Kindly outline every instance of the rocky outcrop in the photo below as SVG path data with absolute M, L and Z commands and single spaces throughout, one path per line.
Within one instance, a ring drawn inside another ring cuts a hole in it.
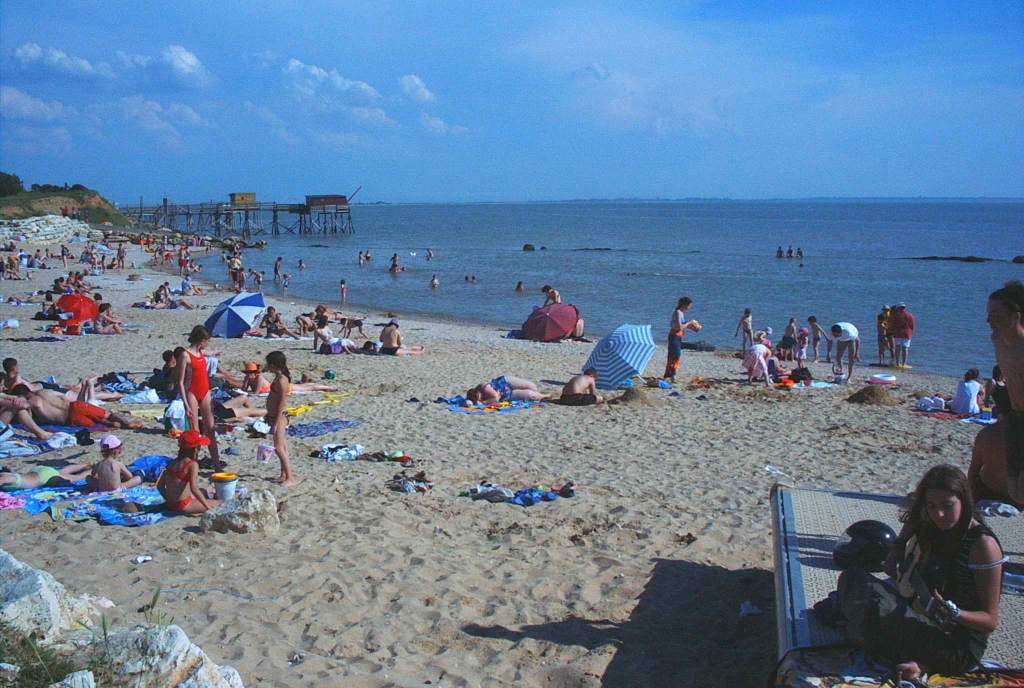
M 197 646 L 191 642 L 182 629 L 175 625 L 153 625 L 142 624 L 111 634 L 104 646 L 107 654 L 105 658 L 114 668 L 109 680 L 111 686 L 174 686 L 180 688 L 243 688 L 241 678 L 233 668 L 218 666 Z
M 92 672 L 87 670 L 77 671 L 66 676 L 61 681 L 52 684 L 47 688 L 96 688 L 96 684 L 94 676 Z
M 63 586 L 47 572 L 35 569 L 19 561 L 4 550 L 0 550 L 0 623 L 14 631 L 45 643 L 56 639 L 63 632 L 95 621 L 102 609 L 114 606 L 108 599 L 69 595 Z
M 244 688 L 240 675 L 231 667 L 216 665 L 177 625 L 140 624 L 125 628 L 107 629 L 105 639 L 98 640 L 94 631 L 73 630 L 72 626 L 87 625 L 94 630 L 100 599 L 107 606 L 114 606 L 101 598 L 69 595 L 63 586 L 49 574 L 26 565 L 0 549 L 0 623 L 8 631 L 44 642 L 58 655 L 77 667 L 91 666 L 95 669 L 98 655 L 104 686 L 122 687 L 163 686 L 178 688 Z M 77 671 L 48 688 L 94 688 L 96 684 L 91 671 Z M 5 676 L 12 676 L 16 686 L 18 669 L 11 665 L 0 665 L 0 686 L 4 685 Z M 260 508 L 265 508 L 266 499 L 260 499 Z
M 54 244 L 68 242 L 76 235 L 88 238 L 97 237 L 102 238 L 102 232 L 94 231 L 88 223 L 57 215 L 47 215 L 24 219 L 5 221 L 0 221 L 0 241 L 25 241 L 37 244 Z
M 276 533 L 281 528 L 275 496 L 268 490 L 258 490 L 237 497 L 202 515 L 199 526 L 202 531 L 246 533 Z

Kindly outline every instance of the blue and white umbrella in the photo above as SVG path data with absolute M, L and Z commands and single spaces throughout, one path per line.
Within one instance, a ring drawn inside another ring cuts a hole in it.
M 604 389 L 616 389 L 624 382 L 634 376 L 642 373 L 656 349 L 650 325 L 637 325 L 623 324 L 598 342 L 584 366 L 584 370 L 594 368 L 598 374 L 597 387 Z
M 252 293 L 242 292 L 219 304 L 205 323 L 205 327 L 210 331 L 213 336 L 229 338 L 239 337 L 246 331 L 253 328 L 266 309 L 263 293 Z

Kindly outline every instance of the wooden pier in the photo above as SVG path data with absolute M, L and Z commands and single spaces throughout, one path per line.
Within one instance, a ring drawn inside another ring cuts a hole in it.
M 244 238 L 269 233 L 275 237 L 284 233 L 303 235 L 326 234 L 355 234 L 348 197 L 339 195 L 307 196 L 305 203 L 256 202 L 253 194 L 231 194 L 232 201 L 224 203 L 214 201 L 196 204 L 172 204 L 165 198 L 160 206 L 145 206 L 141 199 L 137 207 L 121 207 L 121 211 L 141 224 L 191 234 L 207 234 L 215 236 L 239 236 Z

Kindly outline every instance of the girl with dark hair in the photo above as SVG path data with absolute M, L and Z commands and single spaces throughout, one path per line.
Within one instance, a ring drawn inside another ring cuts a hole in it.
M 686 320 L 686 312 L 692 304 L 692 299 L 686 296 L 679 299 L 670 319 L 670 326 L 668 336 L 668 351 L 666 367 L 663 378 L 673 383 L 680 366 L 682 350 L 682 341 L 687 327 L 695 331 L 699 330 L 699 324 L 692 320 Z
M 958 415 L 969 416 L 980 414 L 981 410 L 980 403 L 983 399 L 983 384 L 979 381 L 980 371 L 976 368 L 970 368 L 965 374 L 963 380 L 959 382 L 954 396 L 950 404 L 951 410 Z
M 212 334 L 203 325 L 196 325 L 188 336 L 189 346 L 182 351 L 175 367 L 177 371 L 177 390 L 186 408 L 191 428 L 200 431 L 202 435 L 209 439 L 209 452 L 214 470 L 222 470 L 223 466 L 221 462 L 214 429 L 215 417 L 213 411 L 206 355 L 217 356 L 219 351 L 205 351 Z
M 920 481 L 906 509 L 899 515 L 904 527 L 889 559 L 899 562 L 896 587 L 859 568 L 846 569 L 839 578 L 839 602 L 849 638 L 866 649 L 873 657 L 893 663 L 903 679 L 915 679 L 923 672 L 959 673 L 977 667 L 986 649 L 988 636 L 997 628 L 1003 565 L 1007 560 L 997 539 L 975 510 L 967 477 L 957 466 L 941 465 L 931 468 Z
M 294 482 L 291 470 L 290 457 L 286 433 L 288 422 L 285 412 L 287 405 L 287 398 L 291 391 L 291 374 L 288 368 L 285 354 L 280 351 L 272 351 L 265 357 L 266 369 L 275 375 L 266 403 L 266 422 L 270 424 L 275 451 L 281 464 L 281 474 L 277 481 L 284 486 L 291 486 Z

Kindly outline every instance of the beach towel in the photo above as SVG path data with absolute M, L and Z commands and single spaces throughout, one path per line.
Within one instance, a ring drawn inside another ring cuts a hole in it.
M 12 338 L 8 341 L 19 342 L 60 342 L 67 341 L 71 338 L 64 336 L 45 335 L 41 336 Z
M 814 381 L 811 385 L 807 386 L 802 384 L 797 384 L 791 389 L 797 390 L 820 389 L 830 388 L 834 386 L 833 383 L 830 383 L 822 381 Z
M 149 486 L 138 486 L 115 492 L 99 493 L 90 494 L 74 500 L 53 505 L 50 511 L 53 520 L 84 520 L 95 518 L 102 524 L 131 527 L 152 525 L 173 515 L 165 511 L 152 508 L 163 504 L 164 500 L 157 488 Z M 123 512 L 118 508 L 127 503 L 132 503 L 144 508 L 132 512 Z
M 533 408 L 539 408 L 545 406 L 545 402 L 527 401 L 503 401 L 498 404 L 490 405 L 475 405 L 467 407 L 455 404 L 449 404 L 447 408 L 450 412 L 473 415 L 482 415 L 500 413 L 510 413 Z
M 172 461 L 172 457 L 161 455 L 143 455 L 126 466 L 133 475 L 138 475 L 142 478 L 143 482 L 156 482 L 160 474 L 168 464 Z
M 33 444 L 26 440 L 22 439 L 12 439 L 0 443 L 0 459 L 37 455 L 43 452 L 44 448 L 38 444 Z
M 340 430 L 347 429 L 356 428 L 361 425 L 361 421 L 352 421 L 340 419 L 325 420 L 291 426 L 287 430 L 288 437 L 303 438 L 309 438 L 319 436 Z
M 0 492 L 0 510 L 20 509 L 24 507 L 25 502 L 23 498 L 9 494 L 4 492 Z
M 122 404 L 158 404 L 162 402 L 156 390 L 147 388 L 136 391 L 126 394 L 118 402 Z
M 952 412 L 943 410 L 939 411 L 928 411 L 914 410 L 912 413 L 919 416 L 929 417 L 941 420 L 961 420 L 961 416 Z
M 995 424 L 998 420 L 995 418 L 990 418 L 986 419 L 979 417 L 969 417 L 960 419 L 960 423 L 973 424 L 984 425 L 988 425 Z

